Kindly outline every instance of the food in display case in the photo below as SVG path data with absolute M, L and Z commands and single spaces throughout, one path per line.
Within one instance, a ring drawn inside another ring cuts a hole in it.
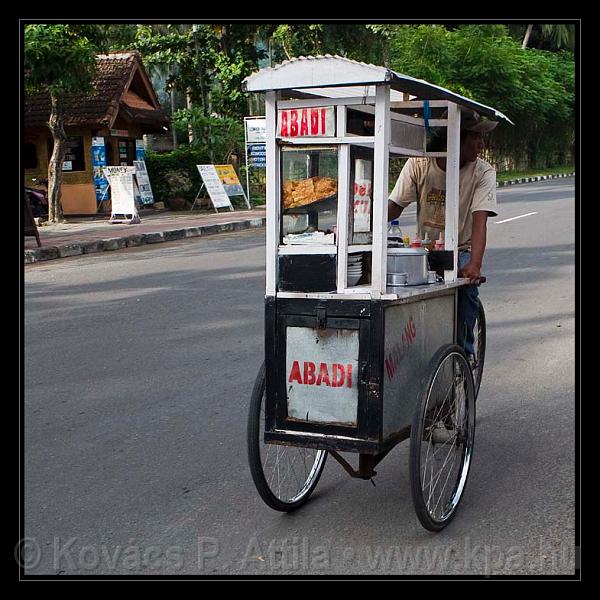
M 337 180 L 333 178 L 316 176 L 301 180 L 287 180 L 283 182 L 283 200 L 284 208 L 288 209 L 301 207 L 335 195 L 338 187 Z
M 335 230 L 337 223 L 338 167 L 338 155 L 336 147 L 295 147 L 283 146 L 282 151 L 281 174 L 281 198 L 282 214 L 280 243 L 285 244 L 330 245 L 335 243 Z

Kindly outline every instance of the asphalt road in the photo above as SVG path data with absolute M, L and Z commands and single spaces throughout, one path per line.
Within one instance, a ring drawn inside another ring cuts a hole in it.
M 465 495 L 455 520 L 442 533 L 430 534 L 419 525 L 410 498 L 407 441 L 399 445 L 377 467 L 376 485 L 351 478 L 331 459 L 311 500 L 295 514 L 271 511 L 257 495 L 247 465 L 245 441 L 249 394 L 263 354 L 264 229 L 34 264 L 25 267 L 24 458 L 24 559 L 27 574 L 136 575 L 233 575 L 536 574 L 572 574 L 576 565 L 575 528 L 575 256 L 574 179 L 570 178 L 499 188 L 500 215 L 490 220 L 484 271 L 489 281 L 480 289 L 488 320 L 488 352 L 480 395 L 474 458 Z

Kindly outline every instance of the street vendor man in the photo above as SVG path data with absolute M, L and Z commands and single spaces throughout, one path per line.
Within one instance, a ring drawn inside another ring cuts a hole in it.
M 496 171 L 490 164 L 477 156 L 484 148 L 483 135 L 496 128 L 497 122 L 485 119 L 473 110 L 461 108 L 459 175 L 458 276 L 467 278 L 474 284 L 480 279 L 486 244 L 488 216 L 496 216 Z M 442 157 L 408 158 L 388 199 L 388 220 L 397 219 L 405 207 L 417 201 L 417 226 L 421 239 L 427 233 L 430 240 L 437 240 L 445 228 L 446 174 L 446 158 Z M 471 359 L 474 352 L 474 338 L 473 331 L 478 309 L 478 287 L 473 285 L 459 287 L 457 314 L 457 340 Z M 446 149 L 446 128 L 441 128 L 442 133 L 433 139 L 429 151 Z

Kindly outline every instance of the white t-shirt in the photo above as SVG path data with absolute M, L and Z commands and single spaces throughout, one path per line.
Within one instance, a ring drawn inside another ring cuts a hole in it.
M 409 158 L 404 166 L 389 199 L 402 207 L 406 207 L 411 203 L 417 201 L 417 221 L 420 235 L 423 236 L 427 232 L 431 240 L 438 239 L 440 231 L 445 231 L 446 173 L 438 166 L 435 158 Z M 477 158 L 477 160 L 465 164 L 459 171 L 459 209 L 458 242 L 459 249 L 470 249 L 472 225 L 472 212 L 486 210 L 492 216 L 497 216 L 496 189 L 496 173 L 493 167 L 483 159 Z

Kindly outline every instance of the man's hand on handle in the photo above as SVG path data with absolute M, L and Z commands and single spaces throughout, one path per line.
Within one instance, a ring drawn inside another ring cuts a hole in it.
M 463 268 L 458 270 L 458 276 L 460 277 L 469 279 L 471 284 L 478 285 L 485 282 L 486 278 L 481 275 L 481 267 L 475 263 L 469 261 Z

